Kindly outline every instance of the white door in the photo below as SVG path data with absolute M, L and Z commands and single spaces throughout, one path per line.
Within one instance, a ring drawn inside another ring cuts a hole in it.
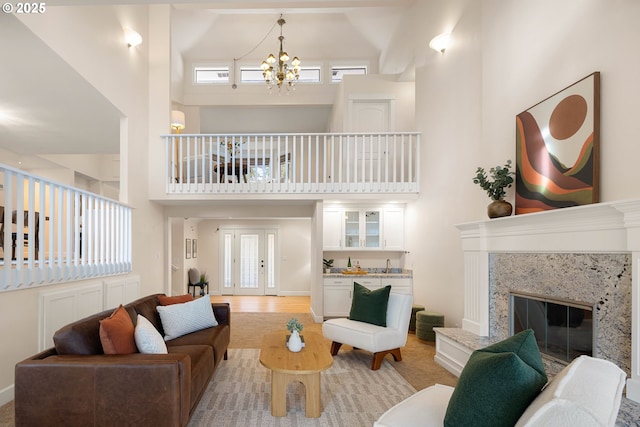
M 385 141 L 377 137 L 369 136 L 356 136 L 351 147 L 352 152 L 348 154 L 355 164 L 349 175 L 353 182 L 371 182 L 379 180 L 385 169 L 386 154 L 385 149 Z M 394 104 L 393 100 L 363 99 L 351 99 L 349 106 L 349 132 L 377 132 L 387 132 L 393 129 L 393 116 Z
M 265 265 L 264 236 L 264 232 L 260 230 L 247 230 L 236 232 L 236 257 L 237 279 L 235 293 L 237 295 L 264 295 L 264 281 L 265 277 L 264 272 Z
M 277 258 L 277 231 L 272 229 L 228 229 L 221 230 L 220 271 L 220 283 L 222 283 L 222 293 L 228 295 L 275 295 L 277 291 L 276 287 L 277 267 L 275 263 Z

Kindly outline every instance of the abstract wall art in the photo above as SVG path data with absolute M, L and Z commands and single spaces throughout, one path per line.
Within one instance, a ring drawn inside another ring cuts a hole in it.
M 599 202 L 599 148 L 600 72 L 595 72 L 537 104 L 516 116 L 516 214 L 521 214 L 594 203 Z

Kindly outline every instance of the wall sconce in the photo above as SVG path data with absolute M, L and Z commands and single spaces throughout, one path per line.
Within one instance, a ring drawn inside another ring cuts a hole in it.
M 175 133 L 179 134 L 185 127 L 185 116 L 184 112 L 177 110 L 172 110 L 171 113 L 171 128 Z
M 449 46 L 451 33 L 442 33 L 433 38 L 429 43 L 429 47 L 443 54 Z
M 129 28 L 125 28 L 124 31 L 125 40 L 128 46 L 130 47 L 134 47 L 140 45 L 142 42 L 142 36 L 137 32 Z

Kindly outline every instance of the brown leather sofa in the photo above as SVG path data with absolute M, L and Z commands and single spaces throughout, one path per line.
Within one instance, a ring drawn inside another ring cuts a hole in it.
M 227 357 L 227 349 L 230 339 L 230 309 L 228 304 L 214 302 L 212 306 L 219 325 L 191 333 L 166 342 L 169 354 L 149 354 L 107 355 L 103 352 L 99 334 L 99 321 L 110 316 L 113 310 L 104 311 L 67 325 L 56 332 L 53 338 L 56 346 L 18 363 L 15 369 L 15 423 L 17 427 L 28 426 L 186 426 L 219 363 Z M 159 304 L 158 294 L 141 298 L 125 306 L 135 325 L 138 314 L 144 315 L 164 336 L 161 321 L 156 309 Z

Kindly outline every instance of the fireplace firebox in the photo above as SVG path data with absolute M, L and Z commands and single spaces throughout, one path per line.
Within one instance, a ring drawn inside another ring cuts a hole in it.
M 566 364 L 581 355 L 597 356 L 594 353 L 597 321 L 593 314 L 595 306 L 588 303 L 548 298 L 542 296 L 523 293 L 510 292 L 510 331 L 511 335 L 527 329 L 533 329 L 540 351 L 545 356 Z

